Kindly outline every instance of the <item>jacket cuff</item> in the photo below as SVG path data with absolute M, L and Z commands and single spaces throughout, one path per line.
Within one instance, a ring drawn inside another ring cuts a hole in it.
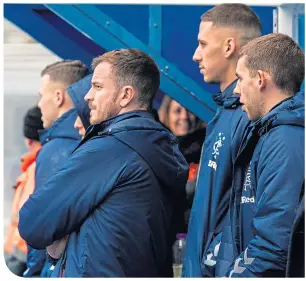
M 59 259 L 56 259 L 52 257 L 46 252 L 47 260 L 48 258 L 49 263 L 55 266 L 57 263 Z

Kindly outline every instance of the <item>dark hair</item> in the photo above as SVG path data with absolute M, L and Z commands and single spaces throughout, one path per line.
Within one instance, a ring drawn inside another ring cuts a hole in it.
M 219 4 L 209 10 L 201 16 L 201 20 L 205 22 L 212 22 L 214 26 L 221 27 L 231 27 L 236 29 L 239 33 L 239 37 L 240 46 L 244 45 L 249 41 L 257 37 L 261 36 L 261 31 L 262 29 L 259 17 L 245 4 Z
M 80 80 L 86 76 L 90 73 L 89 68 L 79 60 L 62 60 L 49 65 L 41 72 L 41 76 L 48 75 L 49 75 L 52 81 L 61 82 L 68 86 Z
M 132 86 L 138 94 L 139 105 L 149 107 L 151 104 L 160 84 L 160 72 L 154 60 L 147 54 L 137 49 L 120 49 L 105 53 L 101 56 L 95 58 L 92 63 L 92 68 L 95 69 L 97 65 L 103 62 L 106 62 L 112 65 L 112 72 L 115 78 L 117 88 L 120 88 L 126 85 Z
M 42 116 L 40 108 L 39 109 L 36 105 L 35 107 L 30 108 L 27 112 L 24 117 L 24 121 L 23 132 L 25 137 L 29 139 L 39 141 L 39 136 L 38 131 L 43 129 L 43 123 L 41 119 Z
M 303 52 L 296 42 L 287 35 L 279 33 L 273 33 L 255 39 L 251 41 L 242 48 L 239 54 L 239 57 L 246 56 L 246 65 L 250 72 L 250 76 L 254 77 L 259 69 L 260 70 L 270 73 L 273 81 L 278 88 L 289 95 L 293 95 L 299 91 L 305 75 L 305 57 Z

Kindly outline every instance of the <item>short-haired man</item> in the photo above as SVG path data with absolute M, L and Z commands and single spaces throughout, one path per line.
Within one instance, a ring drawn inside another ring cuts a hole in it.
M 243 47 L 240 53 L 236 72 L 238 81 L 235 91 L 239 96 L 244 110 L 253 122 L 246 133 L 234 164 L 233 186 L 230 207 L 230 222 L 232 235 L 225 240 L 232 242 L 236 259 L 223 275 L 231 277 L 285 277 L 289 240 L 297 208 L 304 191 L 304 161 L 305 157 L 304 146 L 304 95 L 299 93 L 304 76 L 305 61 L 304 54 L 300 48 L 289 36 L 282 34 L 270 34 L 253 40 Z M 223 250 L 229 249 L 228 243 Z M 221 242 L 220 250 L 224 246 Z
M 212 242 L 215 236 L 222 232 L 227 224 L 226 215 L 228 211 L 233 168 L 232 163 L 236 156 L 245 130 L 249 123 L 245 113 L 241 109 L 239 99 L 233 92 L 237 82 L 235 73 L 239 50 L 249 41 L 261 35 L 261 27 L 260 20 L 250 8 L 243 4 L 219 4 L 202 15 L 198 36 L 198 46 L 192 59 L 199 64 L 200 71 L 206 83 L 216 83 L 220 85 L 221 92 L 213 96 L 218 108 L 216 115 L 209 123 L 206 130 L 206 136 L 201 157 L 200 167 L 195 196 L 189 222 L 186 247 L 183 268 L 183 276 L 188 277 L 214 276 L 215 265 L 218 252 L 218 244 L 213 246 Z
M 93 61 L 94 72 L 91 82 L 92 86 L 85 98 L 89 103 L 91 125 L 81 143 L 58 173 L 45 184 L 26 202 L 20 213 L 19 229 L 22 237 L 30 244 L 38 248 L 44 248 L 69 235 L 66 249 L 56 265 L 52 277 L 136 277 L 147 276 L 152 277 L 172 275 L 172 245 L 171 224 L 176 204 L 181 204 L 185 194 L 185 187 L 188 175 L 188 166 L 178 147 L 177 139 L 159 123 L 155 121 L 153 116 L 147 111 L 159 87 L 160 75 L 158 68 L 150 56 L 136 49 L 122 49 L 106 53 Z M 29 225 L 32 214 L 40 213 L 38 224 Z M 49 199 L 60 193 L 56 200 Z
M 78 133 L 73 127 L 77 114 L 73 104 L 67 92 L 66 88 L 73 83 L 81 79 L 90 73 L 87 66 L 77 60 L 64 60 L 52 64 L 46 67 L 41 73 L 41 85 L 39 94 L 40 98 L 38 105 L 41 110 L 44 130 L 40 135 L 40 140 L 43 146 L 37 155 L 35 177 L 35 192 L 59 169 L 61 164 L 65 161 L 78 144 L 80 140 Z M 46 254 L 45 250 L 37 250 L 29 246 L 29 250 L 27 258 L 27 269 L 24 274 L 24 277 L 28 277 L 40 275 L 45 261 Z M 37 213 L 33 215 L 31 224 L 35 224 L 37 217 Z M 46 276 L 48 268 L 43 270 L 42 275 Z

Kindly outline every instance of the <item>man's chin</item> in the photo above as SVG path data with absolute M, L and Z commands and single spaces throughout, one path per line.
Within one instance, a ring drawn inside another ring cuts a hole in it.
M 248 114 L 250 113 L 246 110 L 244 110 L 247 115 L 248 119 L 253 122 L 258 120 L 259 118 L 256 116 Z
M 51 126 L 52 125 L 45 122 L 43 122 L 43 128 L 45 129 L 49 129 Z
M 207 77 L 203 76 L 203 79 L 205 83 L 210 84 L 218 84 L 221 82 L 214 80 L 216 79 L 214 79 Z
M 90 119 L 90 123 L 91 125 L 95 125 L 101 123 L 101 121 L 91 118 Z

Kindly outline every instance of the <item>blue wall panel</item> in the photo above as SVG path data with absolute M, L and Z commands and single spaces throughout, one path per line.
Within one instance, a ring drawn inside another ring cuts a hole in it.
M 128 5 L 116 4 L 114 5 L 108 4 L 100 5 L 95 5 L 119 24 L 125 28 L 145 44 L 149 43 L 148 29 L 149 27 L 149 5 L 134 5 L 132 4 Z
M 298 42 L 300 46 L 303 50 L 305 53 L 305 14 L 299 14 L 298 17 Z

